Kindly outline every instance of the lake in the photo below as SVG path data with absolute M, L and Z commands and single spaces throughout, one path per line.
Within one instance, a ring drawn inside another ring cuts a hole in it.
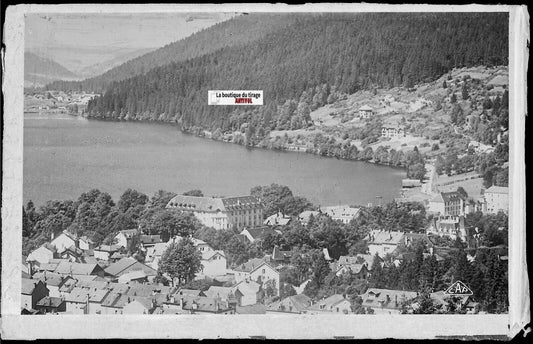
M 48 200 L 76 199 L 80 194 L 94 188 L 107 192 L 117 201 L 121 194 L 129 187 L 151 196 L 159 189 L 180 193 L 193 189 L 201 189 L 205 195 L 233 196 L 248 195 L 253 186 L 275 183 L 289 186 L 293 193 L 307 198 L 316 205 L 329 205 L 344 204 L 365 205 L 369 202 L 377 203 L 377 196 L 381 196 L 384 203 L 398 197 L 405 171 L 363 162 L 340 160 L 302 153 L 249 149 L 242 146 L 200 138 L 180 132 L 177 127 L 165 124 L 96 121 L 65 115 L 26 113 L 24 117 L 23 186 L 23 198 L 25 205 L 30 199 L 37 205 L 42 205 Z

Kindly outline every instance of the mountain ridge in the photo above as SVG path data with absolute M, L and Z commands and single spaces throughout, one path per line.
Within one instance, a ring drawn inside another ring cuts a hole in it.
M 280 130 L 304 128 L 310 125 L 309 111 L 344 93 L 349 94 L 361 89 L 402 86 L 410 88 L 417 82 L 434 80 L 453 68 L 477 65 L 504 65 L 508 63 L 507 18 L 505 14 L 492 13 L 482 14 L 471 13 L 419 14 L 390 13 L 386 14 L 325 14 L 297 18 L 293 24 L 242 46 L 230 46 L 196 58 L 155 68 L 147 73 L 111 84 L 103 95 L 89 103 L 87 116 L 105 119 L 133 119 L 178 122 L 185 128 L 198 127 L 213 131 L 219 128 L 222 132 L 234 129 L 245 123 L 256 129 Z M 208 106 L 206 97 L 208 89 L 248 89 L 264 89 L 266 105 L 260 108 Z
M 52 80 L 57 80 L 63 78 L 77 79 L 79 76 L 62 65 L 52 59 L 40 56 L 34 52 L 26 51 L 24 54 L 24 76 L 25 84 L 29 85 L 34 84 L 41 85 Z
M 146 54 L 137 57 L 107 71 L 101 75 L 77 82 L 57 82 L 47 85 L 47 89 L 64 90 L 81 89 L 90 91 L 101 92 L 109 83 L 126 79 L 145 73 L 154 68 L 174 62 L 179 62 L 204 55 L 226 47 L 245 44 L 274 31 L 279 30 L 293 22 L 293 15 L 256 13 L 255 14 L 243 15 L 221 22 L 195 33 L 190 36 L 164 46 Z

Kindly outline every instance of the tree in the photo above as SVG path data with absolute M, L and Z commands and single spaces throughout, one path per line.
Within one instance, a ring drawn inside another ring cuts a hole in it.
M 166 191 L 162 190 L 160 190 L 154 194 L 150 200 L 149 205 L 150 207 L 154 207 L 165 208 L 171 199 L 177 195 L 176 193 Z
M 463 198 L 467 199 L 468 198 L 468 194 L 465 189 L 461 186 L 459 186 L 456 191 L 463 196 Z
M 280 290 L 280 298 L 283 299 L 290 296 L 296 295 L 296 291 L 292 285 L 288 283 L 284 283 L 280 282 L 281 285 Z
M 381 260 L 377 254 L 377 252 L 372 263 L 372 268 L 371 270 L 372 272 L 369 279 L 369 285 L 374 288 L 384 288 L 386 287 L 385 280 L 386 277 L 383 269 L 381 264 Z
M 117 204 L 120 211 L 124 213 L 129 209 L 138 205 L 145 205 L 148 201 L 148 196 L 135 190 L 127 189 L 122 195 L 119 200 Z
M 324 256 L 322 252 L 319 251 L 313 255 L 314 262 L 312 270 L 312 280 L 319 288 L 325 283 L 326 277 L 330 274 L 331 270 L 327 261 Z
M 195 247 L 192 241 L 188 238 L 183 238 L 176 243 L 171 243 L 162 255 L 159 265 L 158 271 L 162 274 L 167 274 L 171 279 L 173 287 L 176 277 L 178 280 L 178 285 L 192 281 L 197 273 L 201 270 L 201 254 Z
M 424 164 L 418 163 L 417 164 L 411 165 L 409 166 L 408 173 L 408 177 L 413 179 L 417 179 L 421 181 L 423 181 L 424 177 L 425 177 L 426 171 Z
M 143 233 L 152 234 L 157 234 L 161 235 L 163 241 L 166 241 L 170 238 L 176 235 L 183 236 L 188 236 L 193 234 L 201 225 L 196 217 L 190 212 L 184 212 L 173 209 L 150 208 L 145 211 L 139 220 L 139 227 Z
M 183 193 L 183 195 L 188 196 L 203 197 L 204 195 L 202 191 L 198 189 L 194 189 Z
M 416 299 L 418 306 L 413 309 L 413 314 L 433 314 L 437 313 L 438 310 L 430 296 L 430 294 L 426 292 L 422 292 L 421 295 L 416 298 Z
M 265 218 L 280 211 L 286 215 L 297 215 L 306 209 L 312 207 L 311 203 L 305 198 L 297 196 L 295 197 L 290 189 L 286 186 L 274 183 L 268 186 L 257 186 L 251 189 L 250 193 L 251 195 L 261 199 L 264 205 L 264 209 L 263 214 Z
M 462 98 L 463 100 L 467 100 L 469 98 L 469 94 L 468 87 L 466 81 L 465 81 L 462 87 Z

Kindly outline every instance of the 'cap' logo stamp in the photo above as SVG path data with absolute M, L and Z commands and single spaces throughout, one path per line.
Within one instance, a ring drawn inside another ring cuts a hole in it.
M 464 283 L 460 281 L 457 281 L 451 285 L 444 293 L 450 295 L 473 295 L 473 293 L 470 288 L 467 287 Z

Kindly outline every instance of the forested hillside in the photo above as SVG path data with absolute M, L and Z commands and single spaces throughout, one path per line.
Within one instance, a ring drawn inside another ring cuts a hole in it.
M 58 63 L 50 59 L 39 56 L 31 52 L 25 52 L 24 57 L 24 79 L 26 85 L 43 85 L 48 82 L 62 78 L 69 79 L 78 78 L 74 73 Z
M 186 38 L 167 45 L 161 48 L 133 59 L 110 70 L 101 75 L 78 82 L 57 81 L 47 86 L 48 89 L 68 91 L 69 90 L 79 90 L 101 92 L 110 82 L 123 80 L 147 72 L 151 69 L 174 62 L 179 62 L 213 52 L 224 47 L 244 45 L 276 30 L 282 29 L 293 22 L 295 18 L 301 15 L 252 13 L 248 15 L 242 15 L 200 31 Z
M 195 127 L 224 132 L 242 126 L 244 117 L 251 134 L 276 129 L 294 129 L 306 127 L 310 124 L 310 111 L 327 103 L 331 103 L 341 94 L 350 94 L 362 89 L 401 86 L 410 87 L 419 82 L 433 80 L 455 67 L 478 65 L 504 65 L 508 63 L 507 14 L 491 13 L 458 13 L 438 14 L 373 13 L 369 14 L 326 14 L 297 17 L 291 26 L 244 45 L 229 47 L 193 59 L 156 68 L 145 74 L 111 84 L 103 96 L 95 99 L 88 105 L 88 116 L 106 119 L 134 119 L 179 122 L 185 130 Z M 264 89 L 264 107 L 207 106 L 207 91 L 211 89 Z

